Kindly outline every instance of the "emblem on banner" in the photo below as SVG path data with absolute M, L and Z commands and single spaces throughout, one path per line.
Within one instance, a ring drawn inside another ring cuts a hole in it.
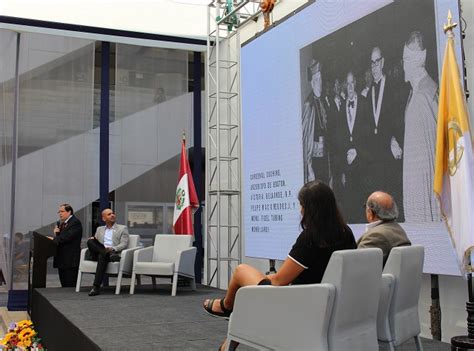
M 176 207 L 179 211 L 182 208 L 185 202 L 185 200 L 186 194 L 184 189 L 180 188 L 178 188 L 176 194 Z
M 463 155 L 464 150 L 463 146 L 458 145 L 458 141 L 462 136 L 462 132 L 461 128 L 457 122 L 455 121 L 454 116 L 448 124 L 447 137 L 449 150 L 448 167 L 450 176 L 453 176 L 456 172 L 458 168 L 458 165 Z

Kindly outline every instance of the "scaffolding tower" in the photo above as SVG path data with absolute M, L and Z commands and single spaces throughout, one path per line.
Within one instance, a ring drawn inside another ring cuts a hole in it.
M 239 28 L 260 13 L 258 0 L 213 0 L 208 7 L 208 27 L 206 71 L 207 102 L 206 183 L 206 279 L 208 285 L 220 288 L 226 288 L 234 269 L 242 260 L 241 178 L 241 113 L 240 82 L 240 41 Z

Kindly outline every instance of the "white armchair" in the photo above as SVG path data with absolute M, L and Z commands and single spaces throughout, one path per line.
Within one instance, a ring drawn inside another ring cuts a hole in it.
M 421 340 L 419 336 L 420 332 L 420 325 L 418 311 L 418 304 L 421 286 L 424 258 L 424 247 L 419 245 L 392 248 L 383 271 L 381 295 L 377 319 L 377 332 L 378 338 L 381 343 L 388 343 L 391 350 L 413 337 L 418 351 L 422 350 Z
M 242 343 L 261 350 L 310 350 L 327 351 L 354 350 L 367 351 L 378 350 L 376 327 L 376 318 L 382 268 L 382 251 L 377 249 L 335 251 L 332 255 L 321 284 L 300 285 L 279 287 L 271 286 L 250 286 L 239 289 L 236 295 L 233 312 L 230 316 L 226 346 L 228 350 L 234 350 L 237 343 Z
M 192 235 L 178 235 L 156 234 L 155 241 L 153 246 L 138 250 L 134 254 L 132 274 L 132 279 L 130 289 L 130 294 L 134 294 L 135 286 L 135 277 L 142 275 L 152 276 L 153 282 L 153 286 L 155 289 L 155 277 L 172 277 L 172 296 L 176 296 L 178 276 L 184 277 L 190 279 L 192 289 L 196 290 L 194 267 L 196 252 L 196 248 L 192 246 Z
M 120 294 L 121 284 L 123 276 L 132 276 L 133 256 L 134 251 L 138 249 L 139 235 L 129 235 L 129 240 L 127 248 L 121 252 L 121 258 L 119 262 L 109 262 L 107 266 L 106 274 L 110 276 L 117 276 L 117 280 L 115 294 Z M 86 260 L 85 257 L 87 250 L 89 249 L 85 248 L 81 250 L 80 263 L 76 286 L 76 292 L 80 291 L 82 276 L 83 273 L 96 274 L 97 262 L 90 260 Z

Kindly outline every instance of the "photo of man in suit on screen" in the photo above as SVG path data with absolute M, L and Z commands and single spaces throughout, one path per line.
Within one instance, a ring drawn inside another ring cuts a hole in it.
M 409 95 L 405 111 L 405 128 L 404 145 L 405 153 L 403 161 L 403 197 L 405 212 L 405 221 L 410 222 L 441 221 L 439 205 L 434 193 L 433 188 L 435 157 L 436 127 L 438 104 L 438 86 L 429 75 L 425 68 L 427 51 L 425 47 L 423 33 L 414 30 L 410 35 L 404 47 L 403 56 L 403 64 L 405 75 L 405 80 L 409 82 L 412 88 Z
M 345 84 L 347 92 L 347 97 L 341 111 L 342 113 L 333 115 L 334 124 L 331 128 L 330 140 L 331 146 L 330 150 L 332 183 L 333 188 L 339 199 L 341 210 L 345 213 L 351 213 L 351 208 L 349 205 L 355 203 L 363 203 L 364 200 L 362 188 L 363 184 L 361 175 L 364 171 L 362 166 L 367 162 L 365 152 L 363 145 L 367 137 L 366 124 L 366 101 L 356 92 L 357 81 L 352 71 L 348 71 Z M 351 215 L 351 220 L 357 223 L 365 221 L 364 214 L 360 211 L 359 215 Z
M 381 48 L 376 46 L 371 50 L 370 63 L 373 80 L 372 86 L 369 90 L 367 99 L 368 103 L 368 116 L 367 127 L 369 131 L 366 142 L 366 147 L 371 156 L 367 163 L 367 169 L 366 188 L 374 191 L 380 189 L 392 194 L 397 203 L 401 203 L 402 185 L 402 159 L 403 151 L 401 147 L 403 134 L 403 105 L 399 98 L 400 87 L 393 76 L 388 76 L 384 68 L 385 60 Z

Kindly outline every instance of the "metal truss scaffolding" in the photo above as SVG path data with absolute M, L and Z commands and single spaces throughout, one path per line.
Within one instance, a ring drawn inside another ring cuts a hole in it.
M 207 92 L 206 191 L 206 270 L 207 284 L 225 289 L 234 269 L 241 261 L 242 244 L 241 233 L 241 122 L 240 77 L 240 45 L 239 26 L 259 14 L 258 1 L 214 0 L 208 7 L 207 72 L 206 88 Z

